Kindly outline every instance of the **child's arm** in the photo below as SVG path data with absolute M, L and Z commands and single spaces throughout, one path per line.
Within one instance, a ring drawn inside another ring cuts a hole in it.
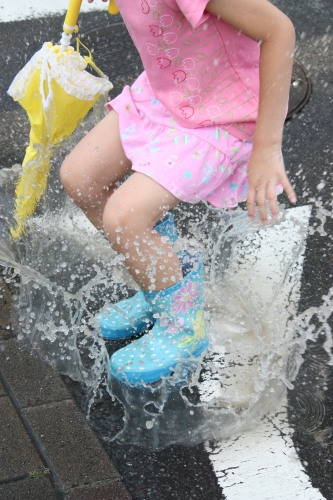
M 294 28 L 289 18 L 266 0 L 210 0 L 206 7 L 207 11 L 222 19 L 229 24 L 251 38 L 260 42 L 260 88 L 258 117 L 253 142 L 253 149 L 248 167 L 249 187 L 247 199 L 247 205 L 249 216 L 254 219 L 255 205 L 258 206 L 260 216 L 263 222 L 267 223 L 266 200 L 269 201 L 270 209 L 273 217 L 277 219 L 278 211 L 276 197 L 276 186 L 281 183 L 291 202 L 296 202 L 296 195 L 286 175 L 281 152 L 283 129 L 291 79 L 295 38 Z

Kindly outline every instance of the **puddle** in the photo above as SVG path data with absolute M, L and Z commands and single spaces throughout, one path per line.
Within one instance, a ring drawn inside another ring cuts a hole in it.
M 123 346 L 124 342 L 103 342 L 98 326 L 98 315 L 105 307 L 134 293 L 136 287 L 123 265 L 123 257 L 117 254 L 66 196 L 58 179 L 58 170 L 65 153 L 100 118 L 101 108 L 86 119 L 70 142 L 56 151 L 47 194 L 34 217 L 29 220 L 26 234 L 20 241 L 13 243 L 8 235 L 12 220 L 15 182 L 21 170 L 18 165 L 0 171 L 0 265 L 4 267 L 4 275 L 15 293 L 20 326 L 19 339 L 28 343 L 63 374 L 83 385 L 87 413 L 103 397 L 111 407 L 115 405 L 122 416 L 115 425 L 109 413 L 110 426 L 103 422 L 103 441 L 117 440 L 157 450 L 174 443 L 192 445 L 207 439 L 217 439 L 254 426 L 270 409 L 278 407 L 288 388 L 292 389 L 295 378 L 302 363 L 307 341 L 325 333 L 326 362 L 332 364 L 332 336 L 328 322 L 332 312 L 332 289 L 319 306 L 309 308 L 298 315 L 303 259 L 308 232 L 325 233 L 324 226 L 327 217 L 331 217 L 331 211 L 314 201 L 319 224 L 309 227 L 310 206 L 289 210 L 281 209 L 280 219 L 264 228 L 258 223 L 251 223 L 242 209 L 224 212 L 203 204 L 192 207 L 183 205 L 175 210 L 178 229 L 186 228 L 186 233 L 177 241 L 178 249 L 200 252 L 204 256 L 206 289 L 205 313 L 211 338 L 211 346 L 200 361 L 190 359 L 179 370 L 173 376 L 153 385 L 144 387 L 127 386 L 109 378 L 108 359 L 112 352 Z

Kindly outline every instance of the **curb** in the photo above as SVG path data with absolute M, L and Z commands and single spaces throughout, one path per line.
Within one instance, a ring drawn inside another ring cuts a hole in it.
M 121 477 L 115 468 L 93 432 L 88 425 L 82 413 L 76 406 L 60 376 L 53 368 L 24 349 L 17 340 L 12 338 L 0 341 L 0 423 L 1 439 L 0 454 L 4 456 L 0 461 L 0 495 L 7 499 L 42 500 L 48 499 L 79 500 L 131 500 L 129 493 L 121 481 Z

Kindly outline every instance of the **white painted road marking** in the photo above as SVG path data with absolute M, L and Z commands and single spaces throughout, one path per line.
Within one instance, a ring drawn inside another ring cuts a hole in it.
M 304 471 L 294 448 L 290 433 L 286 412 L 284 411 L 277 417 L 270 416 L 266 418 L 254 429 L 230 440 L 220 442 L 213 451 L 207 446 L 216 476 L 227 500 L 243 500 L 247 499 L 262 500 L 323 500 L 324 498 L 318 490 L 312 487 L 308 477 Z
M 53 2 L 45 0 L 25 0 L 21 1 L 15 0 L 0 0 L 0 22 L 9 22 L 44 17 L 52 15 L 64 15 L 67 10 L 69 4 L 69 0 L 56 0 Z M 87 0 L 82 0 L 81 12 L 98 11 L 107 11 L 108 3 L 105 3 L 100 0 L 95 0 L 92 4 L 88 4 Z
M 212 464 L 220 485 L 227 500 L 239 500 L 249 498 L 257 500 L 320 500 L 324 498 L 318 490 L 312 486 L 295 451 L 291 437 L 292 432 L 288 424 L 284 399 L 279 415 L 266 417 L 255 429 L 216 443 L 213 449 L 207 444 L 206 448 L 209 453 Z M 248 252 L 244 243 L 240 244 L 232 264 L 233 279 L 241 287 L 245 283 L 252 289 L 269 313 L 275 284 L 283 283 L 280 293 L 274 303 L 281 311 L 285 311 L 285 317 L 281 316 L 281 334 L 285 336 L 286 325 L 289 317 L 296 312 L 300 291 L 300 279 L 304 257 L 305 243 L 305 236 L 311 211 L 310 207 L 299 207 L 288 211 L 286 222 L 269 230 L 259 231 L 257 237 L 250 236 L 251 248 Z M 241 373 L 239 382 L 231 383 L 227 399 L 233 399 L 232 391 L 239 393 L 235 397 L 235 404 L 246 404 L 246 397 L 254 377 L 259 376 L 253 371 L 253 365 L 244 362 L 245 373 Z M 287 280 L 283 281 L 283 275 L 295 245 L 301 250 L 297 265 Z M 207 400 L 212 400 L 212 384 L 209 380 L 210 391 L 207 395 Z M 260 349 L 260 344 L 254 337 L 255 350 Z M 245 359 L 254 355 L 246 349 Z M 295 225 L 297 220 L 300 224 L 298 231 Z M 228 339 L 233 332 L 228 331 Z M 220 344 L 218 349 L 222 352 Z

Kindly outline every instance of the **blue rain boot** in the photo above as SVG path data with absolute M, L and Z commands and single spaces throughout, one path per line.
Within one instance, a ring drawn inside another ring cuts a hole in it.
M 114 353 L 110 361 L 111 375 L 122 381 L 132 384 L 152 383 L 173 372 L 179 362 L 187 358 L 200 356 L 208 346 L 209 342 L 205 326 L 204 313 L 203 268 L 202 261 L 189 255 L 191 270 L 183 279 L 172 287 L 162 291 L 150 293 L 143 292 L 145 298 L 150 304 L 156 318 L 156 322 L 151 332 Z
M 154 320 L 150 305 L 145 299 L 143 292 L 139 291 L 132 297 L 118 302 L 114 307 L 110 308 L 104 313 L 100 315 L 99 320 L 100 328 L 102 333 L 102 337 L 107 340 L 113 340 L 129 338 L 138 334 L 154 324 Z M 167 236 L 172 245 L 178 238 L 178 234 L 174 222 L 174 218 L 172 214 L 168 212 L 163 218 L 156 223 L 155 228 L 162 236 Z

